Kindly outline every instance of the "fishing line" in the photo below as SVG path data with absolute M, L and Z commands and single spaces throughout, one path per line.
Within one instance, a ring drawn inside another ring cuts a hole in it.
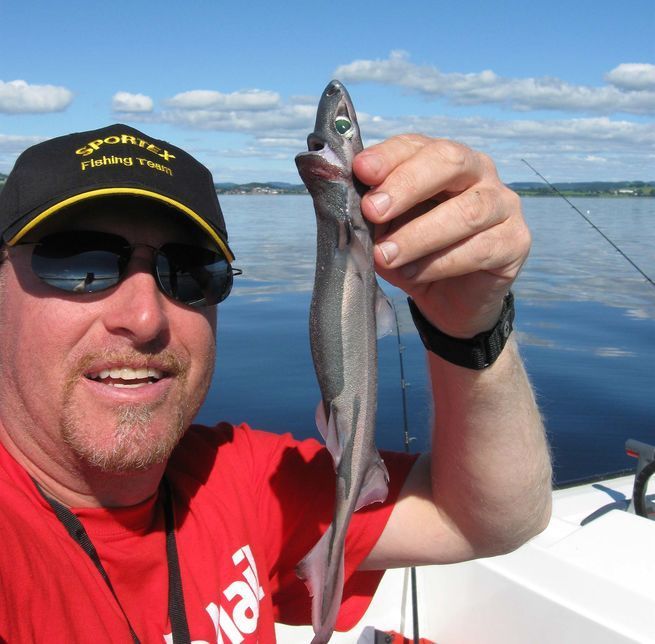
M 410 444 L 413 439 L 409 434 L 408 425 L 406 390 L 409 385 L 405 378 L 403 354 L 405 348 L 400 339 L 400 334 L 398 317 L 395 303 L 391 301 L 395 322 L 400 370 L 400 382 L 402 397 L 403 423 L 403 439 L 405 452 L 410 454 Z M 410 572 L 412 607 L 413 629 L 413 636 L 414 644 L 419 644 L 419 631 L 417 589 L 416 567 L 411 567 Z
M 655 281 L 648 276 L 628 255 L 597 226 L 593 222 L 589 217 L 584 214 L 563 194 L 529 163 L 524 159 L 520 159 L 548 185 L 555 193 L 561 197 L 581 216 L 587 221 L 591 227 L 595 230 L 625 259 L 655 288 Z

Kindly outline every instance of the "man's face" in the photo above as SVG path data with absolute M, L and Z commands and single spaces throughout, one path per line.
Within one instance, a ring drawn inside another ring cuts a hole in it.
M 3 268 L 0 314 L 0 422 L 12 441 L 30 460 L 43 464 L 54 458 L 60 465 L 89 466 L 110 472 L 144 469 L 165 461 L 200 406 L 209 387 L 214 366 L 216 319 L 215 307 L 193 308 L 173 301 L 159 291 L 152 273 L 152 250 L 139 246 L 134 252 L 124 279 L 115 287 L 97 294 L 68 294 L 45 284 L 30 271 L 31 245 L 10 249 L 9 260 Z M 158 247 L 166 241 L 191 241 L 192 229 L 179 215 L 162 217 L 144 212 L 144 207 L 99 205 L 92 216 L 61 216 L 56 230 L 98 230 L 118 234 L 133 243 Z

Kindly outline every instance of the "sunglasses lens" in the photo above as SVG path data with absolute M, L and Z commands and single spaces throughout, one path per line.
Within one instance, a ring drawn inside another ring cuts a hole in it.
M 35 246 L 32 256 L 32 269 L 39 278 L 48 284 L 61 290 L 78 293 L 90 293 L 97 292 L 110 288 L 119 282 L 130 252 L 122 238 L 111 234 L 81 231 L 75 232 L 56 233 L 45 237 Z
M 168 295 L 174 299 L 190 305 L 199 306 L 213 305 L 220 302 L 226 298 L 232 287 L 232 270 L 230 264 L 222 254 L 201 247 L 175 243 L 169 243 L 161 247 L 156 256 L 156 269 L 161 288 Z
M 39 278 L 51 286 L 71 293 L 96 293 L 112 287 L 120 282 L 133 251 L 126 240 L 119 236 L 101 232 L 76 231 L 57 233 L 44 237 L 35 247 L 32 256 L 32 269 Z M 206 306 L 218 303 L 227 297 L 232 287 L 233 273 L 231 266 L 223 254 L 199 246 L 175 243 L 168 243 L 155 252 L 156 273 L 161 290 L 171 298 L 191 306 Z

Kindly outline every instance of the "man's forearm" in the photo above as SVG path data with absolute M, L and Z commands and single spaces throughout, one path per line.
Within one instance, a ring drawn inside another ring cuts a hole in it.
M 485 370 L 477 371 L 454 366 L 430 353 L 429 362 L 435 405 L 435 423 L 432 452 L 432 486 L 435 503 L 470 546 L 474 556 L 498 554 L 513 549 L 544 528 L 550 515 L 551 489 L 551 466 L 543 425 L 528 378 L 519 355 L 515 341 L 511 339 L 496 362 Z

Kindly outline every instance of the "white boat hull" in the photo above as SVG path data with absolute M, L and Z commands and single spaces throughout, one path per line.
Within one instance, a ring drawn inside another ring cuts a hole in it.
M 546 644 L 655 642 L 655 522 L 624 511 L 632 492 L 633 476 L 583 485 L 554 492 L 552 521 L 544 532 L 510 555 L 450 565 L 417 568 L 417 591 L 420 636 L 439 643 L 511 644 L 540 643 Z M 409 570 L 387 570 L 370 608 L 357 626 L 347 633 L 334 633 L 331 643 L 357 643 L 366 626 L 413 635 Z M 311 628 L 277 625 L 278 641 L 282 643 L 310 642 Z M 590 514 L 596 518 L 585 523 Z

